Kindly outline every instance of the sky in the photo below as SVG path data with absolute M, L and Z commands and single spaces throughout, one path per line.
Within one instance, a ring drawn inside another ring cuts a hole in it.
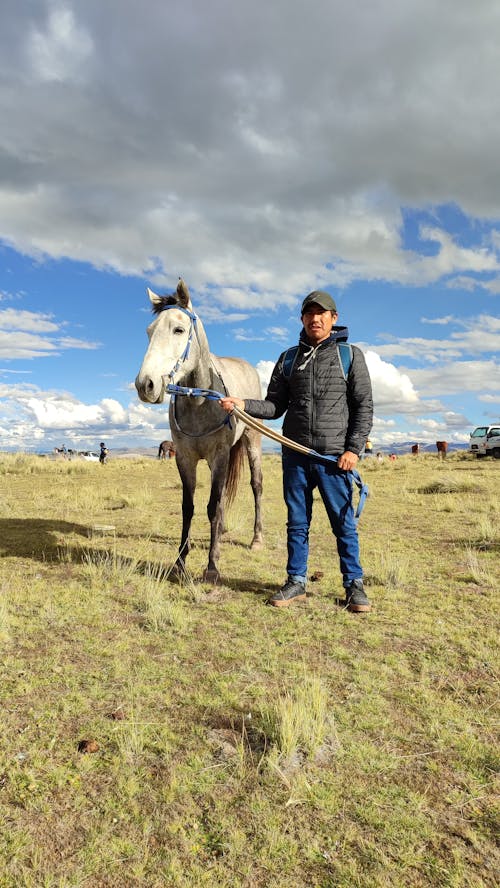
M 281 351 L 298 341 L 301 299 L 315 288 L 330 291 L 352 342 L 363 348 L 373 381 L 375 417 L 372 439 L 376 450 L 407 442 L 466 442 L 474 426 L 498 421 L 500 412 L 500 89 L 500 4 L 493 0 L 255 0 L 252 4 L 227 0 L 105 0 L 3 0 L 0 37 L 0 449 L 44 452 L 63 445 L 77 449 L 152 447 L 169 435 L 167 405 L 142 405 L 133 384 L 147 346 L 145 330 L 151 319 L 146 288 L 171 293 L 182 275 L 215 354 L 241 356 L 258 368 L 264 386 Z

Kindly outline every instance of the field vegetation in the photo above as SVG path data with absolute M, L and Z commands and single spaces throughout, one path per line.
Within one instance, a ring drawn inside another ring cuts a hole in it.
M 209 547 L 206 512 L 209 484 L 207 466 L 200 467 L 188 578 L 181 584 L 168 580 L 180 536 L 181 490 L 174 462 L 111 459 L 106 465 L 9 454 L 0 454 L 0 656 L 2 711 L 0 726 L 0 887 L 14 888 L 139 888 L 222 886 L 226 888 L 354 888 L 498 885 L 498 672 L 499 502 L 500 462 L 453 455 L 441 463 L 432 455 L 360 465 L 371 492 L 359 525 L 371 614 L 349 614 L 336 602 L 342 591 L 336 554 L 321 503 L 317 502 L 312 526 L 309 599 L 286 610 L 266 607 L 266 599 L 284 580 L 286 541 L 279 456 L 264 456 L 265 548 L 251 553 L 252 499 L 247 477 L 228 516 L 229 530 L 221 550 L 222 583 L 214 588 L 200 582 Z

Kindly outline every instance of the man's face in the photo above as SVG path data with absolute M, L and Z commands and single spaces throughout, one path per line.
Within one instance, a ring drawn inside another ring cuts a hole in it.
M 308 340 L 311 344 L 316 345 L 329 337 L 335 322 L 338 316 L 337 314 L 323 308 L 315 303 L 308 305 L 302 316 L 302 322 Z

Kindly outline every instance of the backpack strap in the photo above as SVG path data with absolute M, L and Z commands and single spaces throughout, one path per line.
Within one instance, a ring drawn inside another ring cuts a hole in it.
M 342 368 L 344 380 L 347 381 L 348 375 L 351 367 L 353 354 L 352 353 L 352 347 L 349 343 L 341 342 L 337 344 L 337 349 L 340 363 Z
M 289 379 L 291 375 L 295 361 L 298 350 L 298 346 L 295 346 L 288 349 L 285 353 L 283 361 L 282 369 L 283 375 L 285 379 Z

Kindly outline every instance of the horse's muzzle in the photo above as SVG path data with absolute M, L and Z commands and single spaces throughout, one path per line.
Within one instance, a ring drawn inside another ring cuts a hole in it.
M 139 397 L 142 401 L 147 403 L 158 404 L 163 402 L 165 393 L 165 383 L 163 377 L 158 385 L 151 377 L 146 375 L 142 376 L 138 375 L 135 380 L 135 384 Z

